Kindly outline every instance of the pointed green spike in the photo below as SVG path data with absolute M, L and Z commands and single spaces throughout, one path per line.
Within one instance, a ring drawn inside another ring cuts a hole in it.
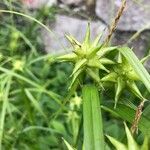
M 96 74 L 92 69 L 88 68 L 87 71 L 88 75 L 90 75 L 95 81 L 99 83 L 100 82 L 100 78 L 99 75 Z
M 111 51 L 118 49 L 117 48 L 117 46 L 113 46 L 115 47 L 109 47 L 101 48 L 100 51 L 97 52 L 97 54 L 99 57 L 100 58 Z
M 116 82 L 117 80 L 117 74 L 114 72 L 112 72 L 102 78 L 101 81 L 105 81 Z
M 101 82 L 99 75 L 97 73 L 96 74 L 94 70 L 93 72 L 93 70 L 88 68 L 87 70 L 86 70 L 88 75 L 93 78 L 93 80 L 99 84 L 102 89 L 104 89 L 104 88 Z
M 127 81 L 127 84 L 131 91 L 138 97 L 143 100 L 144 99 L 142 95 L 134 81 Z
M 141 63 L 143 64 L 150 58 L 150 54 L 140 60 Z
M 81 70 L 83 66 L 87 63 L 87 59 L 83 58 L 85 59 L 80 60 L 76 63 L 71 76 L 75 74 L 80 68 Z
M 79 69 L 73 76 L 73 77 L 70 84 L 69 89 L 71 89 L 71 88 L 76 81 L 79 77 L 80 74 L 82 73 L 83 69 Z
M 98 68 L 107 72 L 107 73 L 111 72 L 102 64 L 100 62 Z
M 86 33 L 85 38 L 83 43 L 86 45 L 86 44 L 89 45 L 90 41 L 90 23 L 88 23 Z
M 116 108 L 116 106 L 122 91 L 125 86 L 125 84 L 123 80 L 119 77 L 118 76 L 116 88 L 115 102 L 114 108 Z
M 125 129 L 127 137 L 128 145 L 128 150 L 139 150 L 139 148 L 132 136 L 132 135 L 129 129 L 125 123 Z
M 129 70 L 131 71 L 128 71 L 127 76 L 130 80 L 135 81 L 140 81 L 141 80 L 139 76 L 138 77 L 138 73 L 137 75 L 134 70 L 131 68 L 131 70 L 129 66 L 128 69 Z
M 92 47 L 94 47 L 98 46 L 100 40 L 102 36 L 102 32 L 103 33 L 102 31 L 96 38 L 93 42 Z
M 118 52 L 118 56 L 117 61 L 118 63 L 122 63 L 123 59 L 122 57 L 123 57 L 121 53 L 122 52 Z
M 72 45 L 74 48 L 74 46 L 78 46 L 81 47 L 80 41 L 79 43 L 73 36 L 65 34 L 65 36 Z
M 141 148 L 141 150 L 149 150 L 149 141 L 148 137 L 145 137 L 144 142 Z
M 107 58 L 101 58 L 100 61 L 102 64 L 115 64 L 115 62 Z
M 73 62 L 77 59 L 77 55 L 73 53 L 69 54 L 63 55 L 62 56 L 58 56 L 56 59 L 60 61 L 69 61 Z
M 87 66 L 97 68 L 105 71 L 109 73 L 109 70 L 102 64 L 101 63 L 97 58 L 94 58 L 90 60 L 89 61 L 87 64 Z
M 106 135 L 109 140 L 113 145 L 116 149 L 117 150 L 128 150 L 126 146 L 112 137 L 111 137 L 107 135 Z
M 95 54 L 96 56 L 96 54 L 100 49 L 102 46 L 103 45 L 99 45 L 99 46 L 93 48 L 93 47 L 89 50 L 88 54 L 88 58 L 90 58 L 94 56 Z

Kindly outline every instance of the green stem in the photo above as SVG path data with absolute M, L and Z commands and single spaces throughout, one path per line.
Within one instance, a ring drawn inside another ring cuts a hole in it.
M 87 150 L 104 150 L 104 138 L 103 131 L 102 118 L 100 105 L 100 101 L 99 94 L 97 88 L 93 85 L 87 85 L 85 86 L 84 86 L 82 91 L 83 99 L 83 118 L 84 136 L 84 149 Z

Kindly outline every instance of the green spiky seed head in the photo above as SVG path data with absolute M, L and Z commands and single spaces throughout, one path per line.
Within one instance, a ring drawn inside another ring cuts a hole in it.
M 126 88 L 128 89 L 133 93 L 139 98 L 142 100 L 144 99 L 135 82 L 136 81 L 140 81 L 139 76 L 137 75 L 132 67 L 123 56 L 119 54 L 118 58 L 118 62 L 115 66 L 114 64 L 109 74 L 105 76 L 100 80 L 104 82 L 110 81 L 108 82 L 114 82 L 115 84 L 115 90 L 116 88 L 115 97 L 115 106 L 113 107 L 116 107 L 116 105 L 121 94 L 124 89 Z
M 70 87 L 74 84 L 82 73 L 85 72 L 97 82 L 100 82 L 100 78 L 98 73 L 95 73 L 99 70 L 103 70 L 109 73 L 109 71 L 105 66 L 105 64 L 113 64 L 115 63 L 107 58 L 104 57 L 104 55 L 108 52 L 106 51 L 110 51 L 110 49 L 106 49 L 105 48 L 104 53 L 98 52 L 103 50 L 102 44 L 99 43 L 100 37 L 101 39 L 101 34 L 97 36 L 97 38 L 93 41 L 91 41 L 90 36 L 90 26 L 88 23 L 88 25 L 85 37 L 83 43 L 78 42 L 74 37 L 66 35 L 67 40 L 68 39 L 71 44 L 73 48 L 73 53 L 71 54 L 67 54 L 63 56 L 58 57 L 58 59 L 62 61 L 66 61 L 73 62 L 74 64 L 74 68 L 71 76 L 72 78 L 72 82 Z M 112 50 L 116 48 L 115 46 L 113 49 L 111 48 Z

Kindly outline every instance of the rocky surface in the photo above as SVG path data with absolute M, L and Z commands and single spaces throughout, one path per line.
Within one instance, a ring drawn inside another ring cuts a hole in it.
M 116 31 L 112 40 L 112 44 L 115 45 L 129 44 L 127 45 L 132 48 L 133 48 L 134 52 L 138 55 L 139 58 L 143 58 L 146 53 L 148 53 L 148 50 L 150 50 L 150 44 L 149 46 L 150 38 L 150 31 L 145 31 L 143 32 L 138 36 L 130 42 L 131 37 L 137 32 L 118 31 Z
M 83 20 L 76 18 L 71 17 L 62 15 L 57 15 L 56 18 L 55 22 L 52 24 L 50 24 L 50 26 L 53 30 L 54 35 L 50 34 L 52 35 L 48 34 L 44 29 L 42 32 L 43 37 L 46 51 L 52 53 L 56 53 L 65 52 L 65 49 L 62 47 L 70 47 L 70 45 L 67 41 L 65 37 L 65 34 L 70 34 L 74 36 L 77 40 L 82 42 L 83 39 L 86 31 L 87 23 L 88 22 L 87 20 Z M 101 32 L 107 33 L 106 32 L 106 26 L 102 23 L 99 21 L 92 21 L 91 24 L 91 39 L 92 39 L 98 34 Z M 105 36 L 104 34 L 103 37 Z
M 126 8 L 123 15 L 122 16 L 117 27 L 117 29 L 124 31 L 136 31 L 140 29 L 145 27 L 148 23 L 149 25 L 148 29 L 149 28 L 150 30 L 150 0 L 142 0 L 138 1 L 134 0 L 127 0 L 127 3 Z M 96 9 L 96 14 L 101 18 L 108 24 L 110 24 L 110 23 L 114 17 L 121 4 L 121 0 L 97 0 Z

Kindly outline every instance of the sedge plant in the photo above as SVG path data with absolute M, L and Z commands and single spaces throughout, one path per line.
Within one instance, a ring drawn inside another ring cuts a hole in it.
M 143 67 L 142 62 L 136 56 L 131 49 L 125 46 L 121 46 L 109 47 L 107 43 L 111 36 L 110 34 L 107 42 L 105 43 L 100 43 L 101 34 L 93 41 L 90 40 L 90 26 L 88 23 L 87 31 L 83 43 L 81 43 L 71 36 L 66 35 L 73 48 L 73 53 L 57 57 L 57 61 L 64 61 L 73 63 L 74 68 L 70 77 L 71 81 L 69 88 L 69 96 L 79 89 L 82 91 L 83 107 L 83 133 L 84 131 L 83 149 L 88 150 L 106 150 L 106 142 L 104 136 L 103 119 L 101 109 L 114 113 L 121 117 L 124 120 L 126 120 L 132 124 L 134 120 L 134 115 L 135 111 L 133 111 L 129 108 L 120 104 L 120 98 L 123 94 L 124 91 L 128 89 L 129 93 L 134 94 L 143 104 L 146 100 L 145 97 L 139 89 L 137 83 L 140 82 L 144 84 L 148 92 L 150 92 L 150 76 L 146 69 Z M 0 67 L 1 75 L 0 77 L 1 81 L 0 89 L 1 87 L 0 99 L 5 100 L 2 104 L 1 119 L 0 128 L 2 132 L 0 132 L 0 147 L 7 140 L 3 140 L 4 133 L 6 133 L 5 128 L 7 113 L 13 111 L 20 113 L 15 107 L 11 108 L 14 101 L 10 101 L 15 94 L 15 101 L 23 97 L 28 100 L 32 104 L 34 109 L 38 112 L 37 119 L 38 120 L 39 114 L 46 120 L 43 124 L 48 124 L 48 127 L 32 126 L 25 129 L 21 132 L 25 133 L 34 129 L 38 129 L 52 133 L 60 133 L 64 132 L 64 128 L 61 123 L 55 120 L 49 122 L 44 112 L 45 108 L 41 109 L 41 104 L 39 100 L 51 99 L 55 100 L 56 104 L 50 103 L 53 106 L 57 105 L 62 108 L 61 98 L 54 92 L 47 89 L 47 85 L 43 84 L 48 81 L 37 78 L 42 69 L 49 68 L 45 65 L 47 60 L 52 58 L 49 56 L 41 57 L 30 60 L 30 61 L 25 57 L 21 59 L 12 58 L 11 57 L 7 63 L 2 53 L 1 55 L 2 59 Z M 114 87 L 115 91 L 113 98 L 114 102 L 112 107 L 102 105 L 102 93 L 107 88 L 106 85 L 110 85 Z M 150 129 L 148 128 L 150 123 L 146 117 L 142 117 L 140 121 L 136 122 L 135 128 L 139 128 L 141 132 L 149 138 L 150 136 Z M 9 13 L 27 18 L 37 23 L 46 29 L 47 31 L 51 32 L 51 30 L 39 21 L 30 16 L 10 10 L 1 10 L 0 13 Z M 19 38 L 23 38 L 28 45 L 32 50 L 32 45 L 15 27 L 9 27 L 13 33 L 11 37 L 14 41 L 12 42 L 17 42 Z M 32 111 L 27 102 L 27 112 L 21 116 L 20 122 L 29 116 L 30 121 L 32 124 L 34 119 L 33 116 Z M 34 64 L 44 59 L 42 67 L 34 69 L 28 69 Z M 74 142 L 78 137 L 76 129 L 74 127 Z M 70 150 L 74 149 L 69 144 L 65 139 L 64 142 Z M 11 49 L 17 49 L 16 45 L 10 43 Z M 13 90 L 19 85 L 21 86 L 21 90 Z M 130 117 L 125 113 L 130 111 L 133 117 Z M 10 132 L 15 134 L 17 127 Z M 113 26 L 110 33 L 113 32 L 116 26 Z M 50 141 L 54 141 L 54 136 L 52 136 Z M 37 73 L 32 73 L 34 70 L 38 70 Z M 37 149 L 37 147 L 33 145 L 33 149 Z M 17 35 L 13 32 L 17 30 Z M 24 143 L 23 146 L 29 148 Z M 23 94 L 18 98 L 20 93 Z M 56 106 L 55 111 L 59 108 Z M 9 116 L 13 116 L 11 112 Z M 60 130 L 52 130 L 57 128 Z M 16 136 L 20 136 L 19 132 Z M 120 12 L 124 10 L 121 8 Z M 16 145 L 17 141 L 13 143 Z M 110 141 L 112 141 L 109 136 Z M 127 132 L 128 136 L 129 132 Z
M 84 149 L 89 150 L 104 150 L 105 147 L 102 118 L 100 105 L 101 99 L 99 95 L 100 91 L 105 90 L 105 82 L 115 86 L 115 97 L 114 110 L 117 106 L 117 104 L 124 89 L 128 89 L 129 92 L 133 94 L 142 102 L 146 100 L 140 91 L 136 83 L 142 81 L 149 91 L 149 85 L 146 83 L 150 83 L 150 77 L 148 73 L 141 63 L 135 55 L 130 48 L 123 46 L 113 47 L 109 47 L 103 46 L 103 44 L 99 42 L 101 36 L 99 36 L 91 43 L 90 36 L 90 27 L 88 24 L 86 35 L 83 43 L 78 42 L 76 39 L 71 36 L 66 36 L 70 42 L 73 48 L 73 53 L 64 55 L 57 58 L 60 61 L 65 61 L 74 63 L 74 68 L 71 75 L 71 83 L 69 89 L 70 91 L 75 85 L 76 89 L 79 85 L 81 87 L 83 100 L 83 115 L 84 137 Z M 92 80 L 92 84 L 88 85 L 85 80 L 88 75 Z M 116 54 L 110 60 L 109 56 L 112 53 Z
M 110 30 L 108 37 L 104 43 L 99 43 L 101 36 L 101 34 L 93 41 L 90 40 L 90 26 L 88 23 L 87 31 L 83 43 L 81 43 L 74 38 L 70 35 L 66 35 L 73 48 L 73 53 L 64 55 L 57 58 L 60 61 L 65 61 L 70 62 L 74 64 L 74 68 L 71 75 L 71 83 L 69 89 L 70 91 L 75 90 L 79 87 L 81 88 L 83 101 L 83 126 L 84 134 L 83 149 L 90 150 L 104 150 L 106 149 L 105 145 L 103 127 L 103 121 L 102 117 L 100 104 L 102 101 L 100 94 L 106 88 L 105 85 L 114 86 L 115 90 L 114 103 L 114 107 L 110 109 L 108 108 L 104 108 L 110 112 L 115 112 L 117 108 L 118 101 L 125 89 L 134 95 L 140 100 L 142 105 L 139 105 L 135 117 L 129 122 L 133 123 L 132 128 L 133 135 L 135 130 L 137 130 L 139 122 L 142 112 L 142 108 L 146 99 L 141 92 L 138 87 L 137 83 L 142 82 L 150 93 L 150 76 L 149 74 L 142 64 L 142 60 L 140 61 L 129 47 L 125 46 L 121 46 L 111 47 L 107 45 L 113 33 L 125 7 L 126 1 L 124 0 L 122 6 L 119 10 Z M 92 82 L 89 86 L 86 81 L 86 77 L 91 78 Z M 145 135 L 149 135 L 140 127 L 140 129 L 144 131 Z M 148 58 L 148 56 L 143 59 L 144 60 Z M 127 126 L 126 129 L 127 132 Z

